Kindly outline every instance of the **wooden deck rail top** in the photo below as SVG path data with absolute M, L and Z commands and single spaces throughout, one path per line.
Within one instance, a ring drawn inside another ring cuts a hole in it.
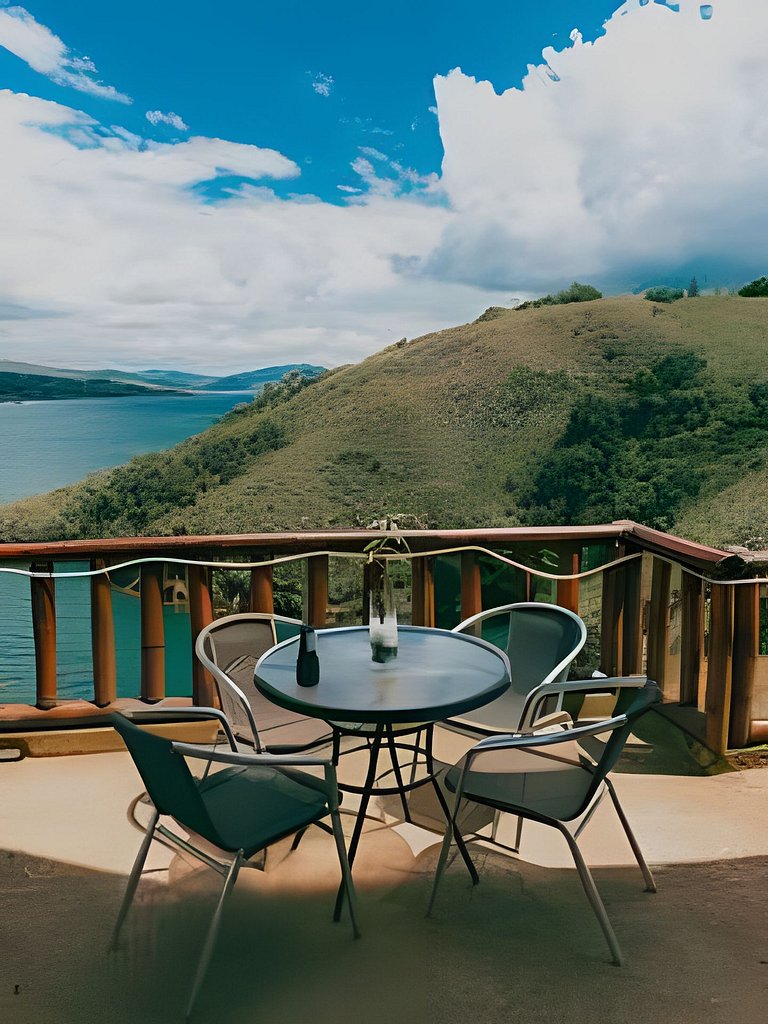
M 329 550 L 362 549 L 374 539 L 391 535 L 386 531 L 363 529 L 338 529 L 334 530 L 199 536 L 134 537 L 0 544 L 0 560 L 22 559 L 47 560 L 54 558 L 82 558 L 134 553 L 139 549 L 147 555 L 165 553 L 170 555 L 212 549 L 267 550 L 284 553 L 307 551 L 320 546 Z M 503 545 L 528 542 L 581 542 L 607 540 L 634 542 L 639 548 L 655 551 L 685 563 L 701 567 L 710 566 L 729 556 L 729 552 L 693 542 L 623 519 L 610 524 L 565 527 L 557 526 L 459 529 L 455 530 L 398 530 L 414 552 L 442 546 L 459 546 L 465 544 Z
M 463 619 L 483 609 L 482 549 L 511 564 L 510 571 L 523 574 L 522 594 L 536 595 L 532 580 L 549 576 L 551 597 L 564 607 L 580 611 L 580 587 L 599 642 L 599 666 L 608 676 L 646 672 L 660 684 L 666 699 L 705 708 L 708 745 L 719 751 L 768 739 L 768 659 L 760 658 L 760 589 L 768 566 L 751 564 L 737 554 L 689 541 L 624 519 L 610 524 L 593 525 L 396 531 L 415 557 L 411 561 L 411 614 L 414 625 L 445 624 L 445 582 L 435 571 L 440 562 L 430 555 L 451 551 L 460 552 L 460 590 L 455 597 L 457 613 Z M 89 563 L 94 705 L 111 708 L 117 697 L 115 632 L 109 572 L 122 562 L 140 562 L 141 670 L 134 695 L 151 704 L 165 697 L 164 561 L 186 561 L 187 598 L 192 640 L 213 618 L 213 587 L 215 566 L 251 569 L 246 605 L 253 611 L 273 612 L 273 559 L 307 556 L 303 588 L 304 620 L 321 627 L 328 623 L 329 554 L 360 556 L 372 540 L 394 536 L 392 531 L 365 528 L 208 536 L 131 537 L 0 544 L 0 564 L 35 574 L 30 580 L 37 708 L 55 718 L 64 704 L 57 694 L 57 573 L 68 568 L 54 562 L 85 561 Z M 526 552 L 515 552 L 516 544 L 560 545 L 560 571 L 531 566 Z M 192 695 L 195 703 L 207 706 L 216 700 L 213 681 L 193 656 Z M 0 706 L 0 732 L 20 713 L 21 704 Z M 607 544 L 594 566 L 583 562 L 588 544 Z M 361 563 L 363 596 L 370 582 L 369 567 Z M 672 666 L 672 639 L 681 654 L 677 668 Z M 600 572 L 597 593 L 584 579 Z

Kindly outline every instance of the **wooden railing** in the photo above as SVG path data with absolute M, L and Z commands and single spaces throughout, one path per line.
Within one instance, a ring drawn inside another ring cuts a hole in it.
M 717 752 L 768 739 L 768 721 L 755 711 L 767 705 L 768 671 L 763 682 L 759 642 L 759 578 L 724 580 L 722 562 L 733 555 L 623 521 L 601 526 L 428 531 L 403 531 L 402 556 L 411 562 L 411 616 L 414 624 L 432 626 L 436 621 L 435 559 L 454 552 L 460 563 L 459 619 L 483 610 L 482 559 L 495 558 L 525 580 L 524 596 L 534 595 L 537 578 L 553 578 L 557 603 L 579 612 L 585 580 L 601 573 L 593 630 L 599 630 L 599 668 L 608 675 L 646 672 L 660 684 L 666 699 L 699 708 L 706 719 L 706 741 Z M 56 572 L 66 572 L 66 562 L 89 561 L 93 684 L 92 703 L 107 708 L 117 699 L 117 677 L 110 569 L 131 559 L 140 563 L 141 653 L 139 695 L 145 702 L 156 702 L 165 696 L 165 643 L 163 621 L 163 563 L 186 563 L 192 641 L 213 616 L 212 567 L 250 568 L 249 608 L 258 611 L 274 611 L 273 562 L 286 558 L 305 557 L 304 618 L 316 626 L 327 625 L 329 556 L 359 557 L 361 577 L 366 573 L 365 549 L 373 539 L 392 535 L 363 530 L 203 537 L 123 538 L 110 540 L 0 545 L 0 565 L 30 573 L 37 709 L 58 707 L 56 648 Z M 212 681 L 193 657 L 191 689 L 194 702 L 208 705 L 213 699 Z M 530 544 L 557 551 L 560 567 L 556 572 L 528 562 L 521 549 Z M 606 545 L 600 566 L 585 568 L 581 558 L 590 545 Z M 6 708 L 4 725 L 24 717 L 24 706 Z M 681 584 L 671 600 L 672 573 L 680 573 Z M 675 651 L 670 654 L 670 628 L 674 617 Z

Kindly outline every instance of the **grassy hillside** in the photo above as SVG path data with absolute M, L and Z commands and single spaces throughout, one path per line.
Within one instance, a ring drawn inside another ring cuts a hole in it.
M 636 296 L 519 311 L 495 311 L 492 317 L 392 346 L 358 364 L 334 370 L 307 384 L 274 385 L 243 410 L 230 413 L 222 422 L 166 453 L 147 455 L 75 486 L 0 508 L 0 536 L 9 539 L 138 534 L 213 533 L 364 524 L 383 513 L 408 514 L 424 525 L 457 526 L 596 521 L 627 517 L 674 529 L 677 522 L 693 537 L 716 542 L 741 542 L 762 530 L 768 496 L 768 360 L 764 357 L 768 302 L 725 296 L 685 300 L 662 309 Z M 755 516 L 742 521 L 718 509 L 721 493 L 751 498 Z

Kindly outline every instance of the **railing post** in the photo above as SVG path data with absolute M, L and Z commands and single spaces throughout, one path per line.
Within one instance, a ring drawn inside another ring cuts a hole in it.
M 91 628 L 94 688 L 94 701 L 97 706 L 105 706 L 116 700 L 116 660 L 111 585 L 107 572 L 100 572 L 90 578 L 91 602 Z M 92 559 L 90 564 L 91 570 L 104 570 L 106 564 L 103 559 Z
M 556 586 L 556 599 L 558 605 L 571 611 L 578 614 L 579 610 L 579 579 L 573 579 L 571 580 L 558 580 Z M 578 553 L 573 553 L 571 557 L 571 573 L 575 574 L 579 573 L 580 557 Z
M 141 696 L 144 701 L 155 702 L 163 699 L 165 695 L 165 650 L 163 608 L 163 568 L 161 563 L 148 563 L 141 566 L 140 602 L 141 606 Z
M 461 613 L 462 621 L 482 611 L 482 592 L 480 567 L 476 552 L 464 551 L 461 555 Z
M 273 569 L 271 565 L 257 567 L 251 570 L 250 583 L 249 608 L 253 612 L 262 612 L 270 614 L 274 614 Z
M 327 555 L 320 555 L 307 560 L 307 583 L 305 599 L 306 607 L 306 620 L 309 624 L 319 628 L 325 627 L 327 622 L 328 592 L 328 574 L 329 564 Z
M 433 560 L 430 556 L 412 558 L 412 621 L 414 625 L 434 627 L 435 615 Z
M 600 641 L 601 653 L 600 664 L 601 670 L 609 676 L 619 675 L 623 649 L 622 617 L 623 605 L 623 589 L 624 577 L 623 566 L 613 569 L 606 569 L 602 575 L 601 623 Z
M 195 655 L 194 647 L 198 636 L 202 629 L 213 621 L 210 571 L 207 567 L 198 565 L 188 565 L 188 575 L 192 649 L 192 679 L 193 703 L 199 706 L 213 706 L 214 680 Z
M 721 753 L 727 751 L 732 687 L 733 651 L 733 587 L 712 583 L 708 665 L 705 707 L 707 745 L 716 752 Z
M 732 587 L 734 591 L 734 616 L 731 709 L 728 743 L 731 748 L 747 746 L 750 737 L 756 658 L 759 652 L 759 584 L 748 583 Z
M 639 556 L 633 561 L 625 563 L 623 570 L 622 655 L 620 670 L 622 675 L 640 674 L 642 670 L 642 617 L 641 598 L 642 560 Z
M 36 703 L 39 708 L 46 710 L 55 707 L 57 700 L 55 583 L 53 579 L 39 578 L 30 578 L 31 604 L 35 657 L 36 687 Z M 31 565 L 31 571 L 53 572 L 53 563 L 46 563 L 42 565 Z
M 666 562 L 654 557 L 652 573 L 650 606 L 648 620 L 647 661 L 647 676 L 656 682 L 663 693 L 668 641 L 668 613 L 671 571 L 671 566 Z
M 681 644 L 680 703 L 697 706 L 699 695 L 699 682 L 703 652 L 704 622 L 703 581 L 683 568 L 682 575 Z

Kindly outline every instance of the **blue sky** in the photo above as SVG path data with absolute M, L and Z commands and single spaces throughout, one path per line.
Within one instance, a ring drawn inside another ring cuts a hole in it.
M 177 366 L 227 371 L 292 360 L 334 364 L 359 359 L 392 341 L 474 319 L 487 305 L 506 304 L 586 279 L 611 294 L 696 273 L 700 281 L 726 287 L 766 272 L 768 138 L 763 107 L 768 81 L 764 52 L 768 7 L 762 0 L 662 3 L 651 0 L 569 0 L 390 3 L 386 5 L 239 2 L 215 7 L 195 1 L 107 5 L 103 0 L 0 2 L 0 331 L 0 356 L 67 365 Z
M 543 47 L 565 41 L 577 22 L 585 38 L 594 38 L 618 4 L 615 0 L 539 0 L 535 3 L 510 0 L 421 0 L 392 0 L 385 6 L 345 2 L 322 5 L 302 0 L 283 0 L 279 5 L 238 1 L 215 9 L 210 3 L 136 0 L 129 5 L 106 4 L 101 0 L 79 0 L 67 3 L 30 0 L 28 12 L 79 54 L 92 58 L 102 79 L 134 100 L 120 115 L 120 124 L 139 135 L 165 140 L 189 134 L 146 122 L 146 110 L 176 111 L 193 134 L 274 148 L 294 160 L 301 168 L 300 192 L 311 192 L 332 203 L 344 200 L 337 186 L 358 187 L 361 183 L 351 167 L 363 147 L 373 148 L 423 174 L 439 171 L 443 153 L 434 108 L 433 77 L 460 66 L 467 74 L 493 82 L 497 92 L 520 84 L 528 64 L 539 62 Z M 110 102 L 50 82 L 13 54 L 0 47 L 0 82 L 13 89 L 59 102 L 71 101 L 101 120 Z M 275 186 L 282 195 L 294 190 L 295 182 Z

